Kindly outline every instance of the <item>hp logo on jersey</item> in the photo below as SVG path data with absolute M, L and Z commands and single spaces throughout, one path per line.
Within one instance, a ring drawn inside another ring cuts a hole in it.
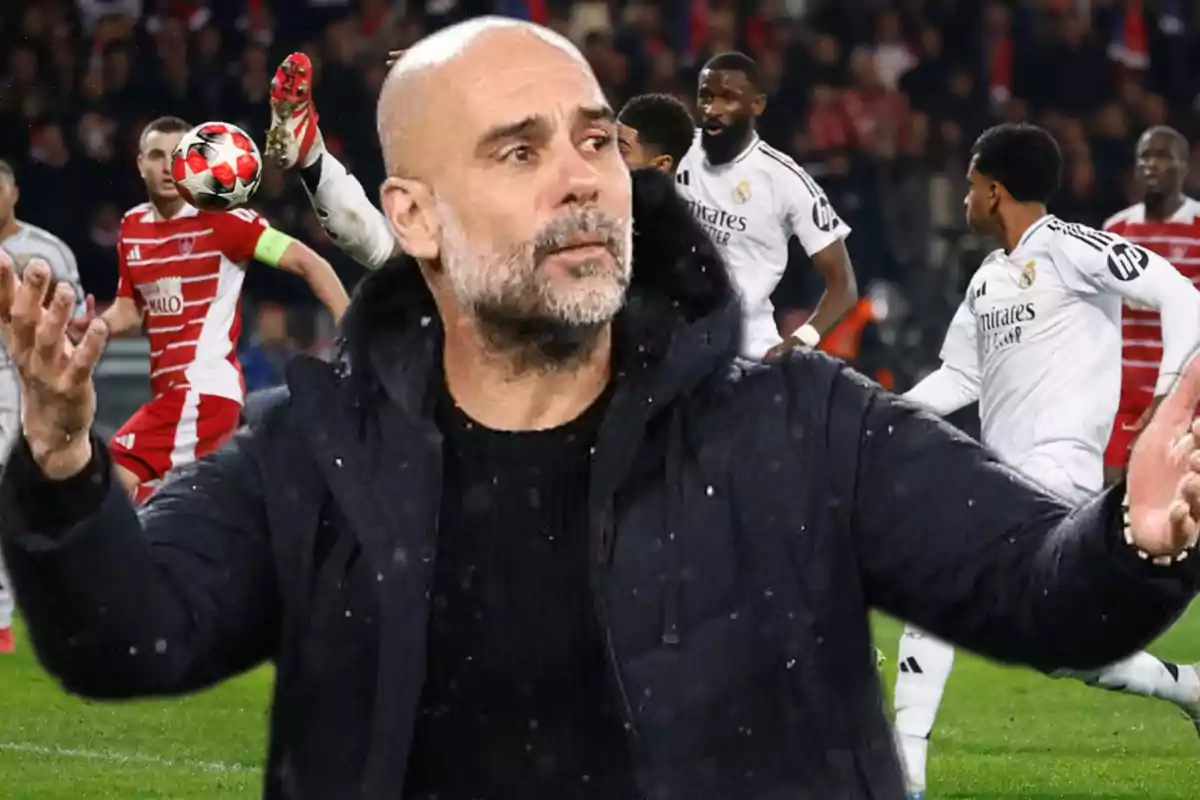
M 820 230 L 824 232 L 828 232 L 834 229 L 838 225 L 839 221 L 831 205 L 826 197 L 823 195 L 817 198 L 812 208 L 812 217 L 814 225 Z
M 1150 259 L 1149 253 L 1145 249 L 1126 242 L 1117 242 L 1110 247 L 1107 258 L 1107 265 L 1112 275 L 1119 281 L 1126 282 L 1136 279 L 1148 267 Z

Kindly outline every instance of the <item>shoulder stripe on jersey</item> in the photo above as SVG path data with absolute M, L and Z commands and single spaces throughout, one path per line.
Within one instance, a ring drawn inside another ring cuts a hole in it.
M 807 190 L 813 198 L 818 198 L 823 194 L 820 189 L 811 178 L 797 165 L 786 157 L 773 151 L 767 145 L 760 143 L 760 150 L 762 153 L 781 165 L 801 180 Z
M 1109 235 L 1096 230 L 1087 228 L 1077 223 L 1070 223 L 1055 219 L 1046 226 L 1051 230 L 1065 235 L 1085 244 L 1098 252 L 1102 252 L 1114 242 L 1113 238 Z

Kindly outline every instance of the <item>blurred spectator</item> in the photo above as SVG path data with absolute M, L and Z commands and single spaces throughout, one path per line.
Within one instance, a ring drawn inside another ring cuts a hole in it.
M 285 369 L 288 361 L 296 354 L 295 344 L 288 334 L 288 323 L 286 311 L 280 306 L 273 304 L 264 304 L 259 308 L 250 345 L 239 352 L 247 393 L 280 385 L 284 382 Z

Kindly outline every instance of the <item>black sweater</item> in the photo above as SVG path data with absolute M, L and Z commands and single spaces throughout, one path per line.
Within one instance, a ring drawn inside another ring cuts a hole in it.
M 634 796 L 625 736 L 609 684 L 603 637 L 595 613 L 589 585 L 587 503 L 591 451 L 605 403 L 600 402 L 571 424 L 545 431 L 510 433 L 487 430 L 471 422 L 444 394 L 438 410 L 438 426 L 445 436 L 443 486 L 430 612 L 426 677 L 410 757 L 405 797 L 416 799 L 524 798 L 625 800 Z

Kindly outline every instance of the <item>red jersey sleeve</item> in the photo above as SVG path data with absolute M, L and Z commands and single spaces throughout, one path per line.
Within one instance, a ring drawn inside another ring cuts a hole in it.
M 127 247 L 125 242 L 126 236 L 126 226 L 122 223 L 116 247 L 118 258 L 118 283 L 115 297 L 121 298 L 135 299 L 134 288 L 129 269 Z
M 223 254 L 231 261 L 238 264 L 244 264 L 252 260 L 260 238 L 269 225 L 266 219 L 256 212 L 246 208 L 239 208 L 231 211 L 214 214 L 213 225 L 217 243 Z

